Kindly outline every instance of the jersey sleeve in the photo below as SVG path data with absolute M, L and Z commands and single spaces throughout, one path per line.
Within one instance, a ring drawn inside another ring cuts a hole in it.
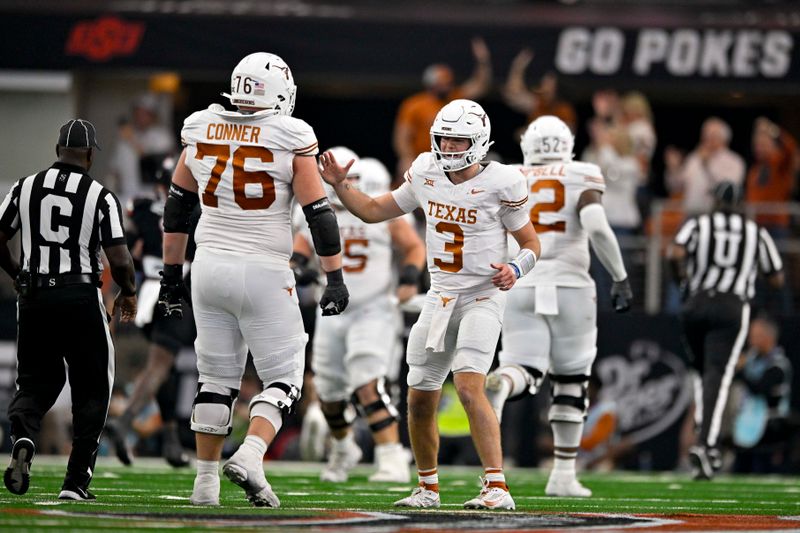
M 398 188 L 391 192 L 394 199 L 397 204 L 406 214 L 421 206 L 421 205 L 412 185 L 412 178 L 411 169 L 409 169 L 404 176 L 405 182 Z
M 126 240 L 125 233 L 122 221 L 122 212 L 120 203 L 113 193 L 105 189 L 102 198 L 99 202 L 100 241 L 103 248 L 122 244 L 126 244 Z
M 14 185 L 5 198 L 2 204 L 0 204 L 0 230 L 10 239 L 16 233 L 19 228 L 19 198 L 21 179 L 14 184 Z
M 509 169 L 509 175 L 510 179 L 508 184 L 498 191 L 498 197 L 501 208 L 499 213 L 502 222 L 505 228 L 510 231 L 516 231 L 522 228 L 529 220 L 529 212 L 524 208 L 528 201 L 528 190 L 525 178 L 521 172 L 517 169 Z
M 195 144 L 200 137 L 200 133 L 202 129 L 202 125 L 208 121 L 203 120 L 204 115 L 204 111 L 199 111 L 194 113 L 185 119 L 183 127 L 181 131 L 181 143 L 183 147 L 193 144 Z
M 679 230 L 674 239 L 674 243 L 683 247 L 688 247 L 690 242 L 695 238 L 698 226 L 698 222 L 696 218 L 691 218 L 684 223 Z
M 306 156 L 314 156 L 319 153 L 318 142 L 312 127 L 303 120 L 292 117 L 283 117 L 280 130 L 271 133 L 274 137 L 273 141 L 281 148 L 287 151 L 292 151 L 295 155 Z
M 605 192 L 605 181 L 600 167 L 596 164 L 580 162 L 575 164 L 574 168 L 577 182 L 576 184 L 584 190 L 595 190 L 602 193 Z
M 772 238 L 765 228 L 759 228 L 758 251 L 759 268 L 763 274 L 770 275 L 780 271 L 783 269 L 782 259 Z

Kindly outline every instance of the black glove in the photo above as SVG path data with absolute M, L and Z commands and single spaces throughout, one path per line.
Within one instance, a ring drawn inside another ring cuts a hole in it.
M 190 296 L 183 279 L 183 265 L 164 265 L 164 269 L 160 273 L 162 277 L 160 284 L 160 288 L 158 300 L 158 305 L 161 311 L 168 317 L 175 317 L 179 319 L 183 318 L 182 299 L 190 303 Z
M 309 259 L 307 256 L 297 253 L 293 253 L 290 260 L 290 266 L 293 272 L 297 286 L 306 286 L 318 282 L 318 270 L 308 267 Z
M 343 281 L 343 277 L 342 268 L 334 271 L 326 273 L 327 277 L 327 285 L 318 305 L 322 308 L 322 315 L 325 316 L 337 315 L 343 312 L 347 307 L 349 300 L 349 293 Z
M 626 279 L 613 283 L 610 293 L 611 294 L 612 306 L 617 313 L 627 312 L 630 308 L 633 295 L 628 278 L 624 278 Z

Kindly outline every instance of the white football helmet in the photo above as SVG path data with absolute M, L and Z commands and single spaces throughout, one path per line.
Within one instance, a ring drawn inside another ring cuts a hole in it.
M 243 58 L 234 69 L 231 76 L 231 93 L 222 93 L 234 106 L 246 106 L 276 110 L 278 114 L 291 116 L 295 104 L 296 90 L 291 71 L 286 63 L 278 56 L 270 53 L 258 52 L 249 55 Z
M 332 153 L 338 164 L 344 166 L 351 160 L 355 160 L 347 174 L 347 178 L 355 178 L 359 177 L 360 167 L 360 159 L 357 154 L 348 148 L 342 146 L 338 146 L 327 149 Z M 342 209 L 343 205 L 333 187 L 323 180 L 325 192 L 331 204 Z
M 525 165 L 534 165 L 555 162 L 568 162 L 573 160 L 574 137 L 568 126 L 561 120 L 554 116 L 547 115 L 538 118 L 530 124 L 521 139 L 520 143 Z
M 356 184 L 358 189 L 368 195 L 374 197 L 384 194 L 390 191 L 391 177 L 387 169 L 378 159 L 372 158 L 364 158 L 359 161 L 359 178 Z
M 480 105 L 470 100 L 462 99 L 456 99 L 444 106 L 438 113 L 430 130 L 431 142 L 431 148 L 436 158 L 437 165 L 444 171 L 457 171 L 479 162 L 484 158 L 491 144 L 490 140 L 491 128 L 488 116 Z M 440 142 L 442 137 L 468 138 L 472 141 L 471 147 L 462 152 L 442 152 Z

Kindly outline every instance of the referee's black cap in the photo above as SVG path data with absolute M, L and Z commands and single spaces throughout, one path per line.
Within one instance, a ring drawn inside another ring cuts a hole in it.
M 87 120 L 79 119 L 73 119 L 61 126 L 58 142 L 59 146 L 67 148 L 88 148 L 95 147 L 100 149 L 96 139 L 96 130 L 93 124 Z
M 714 197 L 719 205 L 735 207 L 740 203 L 742 195 L 741 187 L 730 181 L 723 181 L 714 186 Z

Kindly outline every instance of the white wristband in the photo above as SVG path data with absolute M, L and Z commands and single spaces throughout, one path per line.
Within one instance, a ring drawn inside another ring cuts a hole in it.
M 534 252 L 526 248 L 522 248 L 515 258 L 508 264 L 515 270 L 518 279 L 524 276 L 533 269 L 537 261 L 537 257 Z

